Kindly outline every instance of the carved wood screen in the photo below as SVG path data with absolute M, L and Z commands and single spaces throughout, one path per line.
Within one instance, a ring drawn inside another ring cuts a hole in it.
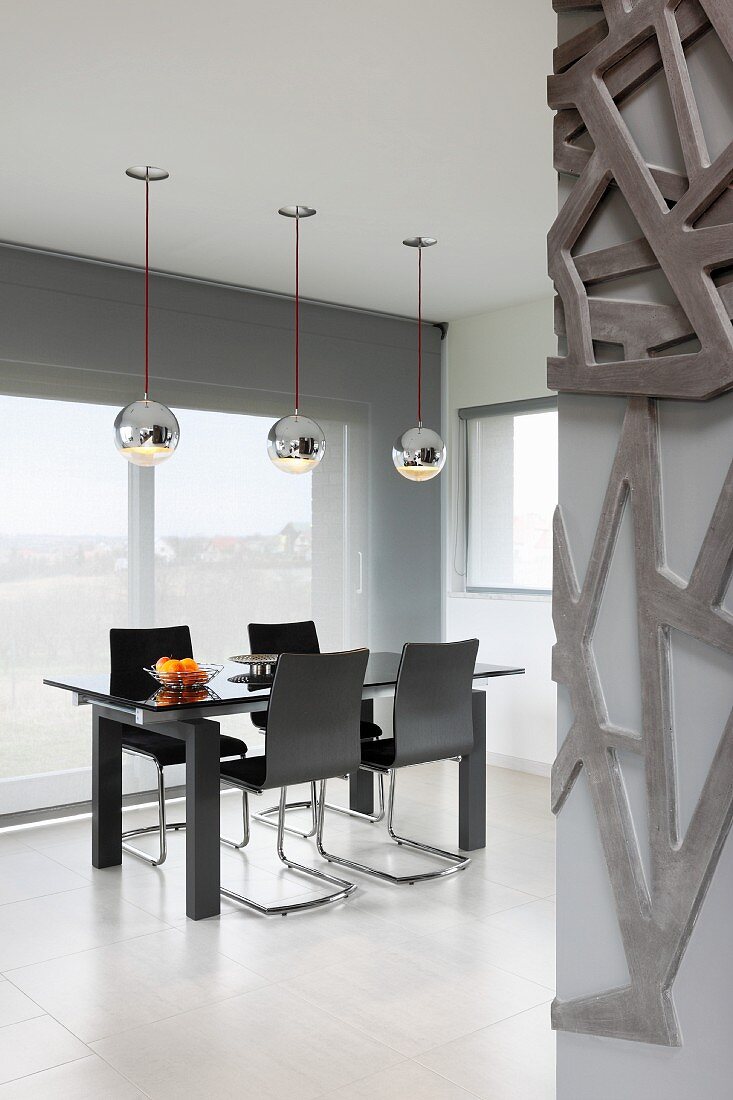
M 556 513 L 553 678 L 568 689 L 575 720 L 553 767 L 553 810 L 559 812 L 582 768 L 588 776 L 630 978 L 628 986 L 553 1004 L 555 1028 L 674 1046 L 682 1042 L 671 990 L 733 818 L 733 711 L 726 726 L 687 831 L 679 836 L 670 668 L 670 629 L 678 630 L 733 655 L 733 617 L 722 606 L 733 568 L 733 464 L 729 470 L 688 583 L 676 576 L 665 563 L 657 418 L 657 399 L 704 400 L 733 389 L 733 143 L 711 160 L 684 52 L 702 35 L 715 34 L 733 59 L 733 0 L 554 0 L 557 12 L 598 10 L 599 20 L 556 49 L 548 90 L 555 118 L 555 169 L 576 180 L 548 237 L 549 269 L 557 290 L 556 330 L 567 351 L 548 361 L 548 386 L 561 391 L 630 397 L 584 584 L 578 586 L 561 510 Z M 624 508 L 632 508 L 642 700 L 641 736 L 617 727 L 609 720 L 593 652 L 593 634 Z M 685 166 L 684 173 L 646 163 L 619 109 L 625 99 L 660 73 L 665 78 Z M 639 238 L 577 256 L 572 252 L 610 187 L 619 190 L 639 226 Z M 643 755 L 650 842 L 650 875 L 646 879 L 617 755 L 622 749 Z M 602 283 L 651 270 L 664 273 L 678 304 L 621 301 L 598 296 Z M 608 345 L 619 348 L 609 362 Z

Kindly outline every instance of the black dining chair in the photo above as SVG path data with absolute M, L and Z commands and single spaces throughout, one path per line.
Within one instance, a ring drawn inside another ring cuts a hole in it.
M 399 768 L 464 756 L 473 749 L 472 694 L 473 675 L 479 644 L 477 638 L 452 643 L 407 643 L 403 648 L 394 699 L 394 737 L 361 745 L 361 767 L 390 779 L 387 818 L 388 835 L 399 845 L 404 845 L 449 861 L 452 866 L 434 871 L 397 875 L 333 854 L 324 848 L 322 830 L 317 832 L 316 842 L 320 854 L 327 860 L 396 884 L 412 883 L 446 876 L 466 867 L 471 859 L 399 835 L 394 831 L 395 777 Z
M 158 825 L 123 831 L 123 849 L 155 866 L 163 865 L 167 856 L 167 831 L 176 831 L 185 828 L 185 822 L 166 822 L 164 769 L 175 764 L 185 764 L 185 744 L 181 740 L 148 730 L 134 730 L 126 726 L 122 738 L 122 751 L 126 754 L 151 760 L 157 769 Z M 189 626 L 176 626 L 164 628 L 132 629 L 110 629 L 110 654 L 111 686 L 124 693 L 127 685 L 136 685 L 135 693 L 144 691 L 148 684 L 153 688 L 153 682 L 142 669 L 152 666 L 163 655 L 173 656 L 179 659 L 193 656 Z M 227 735 L 220 735 L 220 757 L 244 757 L 247 752 L 246 743 Z M 129 843 L 127 838 L 159 832 L 159 850 L 157 858 Z M 243 838 L 241 842 L 221 838 L 223 842 L 235 848 L 242 848 L 249 840 L 249 819 L 243 802 Z
M 317 654 L 321 652 L 315 623 L 310 620 L 284 623 L 250 623 L 248 627 L 249 641 L 252 653 L 280 655 L 287 652 L 294 653 Z M 315 788 L 313 784 L 309 800 L 288 803 L 287 809 L 306 809 L 311 811 L 311 827 L 307 833 L 289 826 L 285 831 L 303 838 L 313 837 L 317 829 L 317 813 Z M 382 821 L 385 811 L 383 777 L 379 777 L 379 810 L 374 814 L 366 814 L 333 804 L 328 804 L 327 808 L 335 812 L 373 822 Z M 360 735 L 363 740 L 373 740 L 382 736 L 382 729 L 375 723 L 360 718 Z M 275 805 L 254 815 L 255 819 L 276 828 L 276 822 L 268 818 L 279 813 L 279 806 Z M 255 727 L 261 731 L 266 730 L 267 712 L 252 712 L 250 716 Z
M 317 800 L 317 836 L 322 831 L 325 805 L 325 780 L 357 769 L 360 757 L 359 725 L 362 691 L 369 650 L 362 649 L 347 652 L 321 654 L 283 653 L 278 662 L 269 699 L 264 756 L 221 762 L 221 777 L 227 784 L 241 787 L 246 802 L 248 795 L 280 787 L 277 827 L 277 855 L 286 866 L 304 875 L 336 887 L 330 894 L 313 899 L 267 906 L 222 886 L 221 894 L 265 915 L 286 914 L 322 906 L 345 898 L 356 888 L 355 884 L 292 861 L 284 852 L 285 817 L 288 785 L 320 782 L 320 796 Z

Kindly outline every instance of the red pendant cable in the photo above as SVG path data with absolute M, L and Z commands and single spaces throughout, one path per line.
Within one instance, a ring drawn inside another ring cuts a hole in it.
M 418 426 L 422 428 L 421 396 L 422 382 L 422 248 L 418 246 Z
M 297 417 L 299 410 L 299 217 L 296 212 L 295 223 L 295 414 Z
M 149 168 L 146 170 L 145 185 L 145 400 L 148 401 L 149 377 Z

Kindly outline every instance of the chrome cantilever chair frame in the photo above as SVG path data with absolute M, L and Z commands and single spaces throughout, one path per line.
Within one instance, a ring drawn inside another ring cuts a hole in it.
M 277 824 L 277 856 L 288 868 L 307 876 L 337 887 L 336 891 L 322 897 L 300 902 L 283 903 L 279 905 L 267 906 L 222 886 L 220 891 L 223 896 L 236 901 L 263 915 L 278 915 L 287 916 L 289 913 L 319 908 L 346 898 L 357 888 L 355 884 L 310 867 L 305 866 L 290 859 L 284 851 L 284 836 L 286 829 L 284 822 L 286 809 L 294 805 L 287 803 L 287 787 L 282 787 L 280 795 Z M 323 827 L 325 788 L 325 781 L 320 781 L 320 797 L 314 797 L 314 803 L 317 807 L 316 837 L 320 839 Z M 261 793 L 257 788 L 242 788 L 245 799 L 248 792 Z
M 372 815 L 367 814 L 331 803 L 327 803 L 325 808 L 342 815 L 359 819 L 368 823 L 377 823 L 383 821 L 385 813 L 384 773 L 378 773 L 378 810 Z M 311 800 L 289 802 L 285 810 L 302 809 L 311 809 L 311 826 L 308 832 L 301 831 L 292 826 L 284 826 L 284 832 L 305 839 L 310 839 L 317 835 L 317 807 L 316 784 L 311 783 Z M 278 822 L 269 820 L 270 815 L 279 814 L 279 804 L 253 815 L 255 820 L 274 828 L 278 828 Z
M 122 847 L 125 852 L 143 860 L 155 867 L 163 865 L 167 857 L 167 832 L 186 829 L 186 821 L 167 822 L 166 811 L 164 771 L 163 767 L 154 755 L 138 750 L 124 748 L 121 750 L 129 756 L 148 759 L 155 765 L 157 772 L 157 789 L 158 823 L 155 825 L 127 830 L 122 833 Z M 241 849 L 247 845 L 250 836 L 248 804 L 246 792 L 243 792 L 243 840 L 240 842 L 221 836 L 219 841 L 236 849 Z M 129 843 L 128 838 L 159 833 L 159 849 L 157 857 Z
M 283 653 L 278 661 L 268 707 L 266 752 L 263 756 L 221 763 L 221 779 L 228 784 L 258 795 L 266 790 L 280 790 L 277 829 L 277 854 L 282 863 L 301 874 L 336 888 L 330 894 L 301 901 L 268 906 L 223 887 L 222 894 L 264 915 L 285 914 L 320 907 L 348 897 L 357 885 L 292 860 L 284 852 L 285 816 L 288 808 L 287 793 L 289 787 L 307 783 L 311 791 L 311 807 L 316 806 L 316 837 L 321 838 L 325 808 L 325 780 L 358 770 L 361 753 L 359 733 L 361 696 L 368 658 L 366 648 L 338 653 Z M 315 784 L 320 784 L 318 795 Z
M 414 884 L 421 881 L 445 877 L 464 869 L 471 861 L 470 857 L 450 852 L 397 834 L 393 828 L 396 779 L 396 769 L 391 769 L 362 765 L 366 769 L 378 775 L 381 794 L 382 816 L 384 816 L 384 797 L 383 793 L 384 775 L 389 776 L 389 790 L 387 808 L 387 830 L 390 837 L 400 846 L 406 846 L 451 862 L 455 865 L 434 871 L 403 875 L 396 875 L 337 855 L 326 850 L 323 844 L 322 828 L 316 837 L 318 852 L 327 862 L 339 864 L 395 884 Z
M 250 644 L 253 652 L 266 653 L 296 652 L 318 654 L 320 649 L 316 625 L 311 619 L 307 621 L 275 624 L 250 623 L 248 629 Z M 310 830 L 306 832 L 291 826 L 285 826 L 285 833 L 305 839 L 315 837 L 317 830 L 317 802 L 315 784 L 311 784 L 311 800 L 291 802 L 287 806 L 287 810 L 308 809 L 312 812 Z M 375 814 L 364 814 L 355 810 L 328 803 L 326 809 L 371 823 L 382 821 L 385 813 L 383 785 L 380 785 L 380 809 Z M 269 819 L 279 814 L 279 803 L 253 815 L 254 819 L 273 828 L 279 827 L 277 821 Z M 253 724 L 260 732 L 264 732 L 264 727 L 253 719 Z
M 160 628 L 110 629 L 110 682 L 114 678 L 141 677 L 145 683 L 148 679 L 143 667 L 155 663 L 155 654 L 176 652 L 181 656 L 193 656 L 190 631 L 187 625 Z M 151 760 L 157 771 L 158 824 L 152 826 L 130 829 L 122 832 L 124 851 L 156 867 L 161 866 L 167 858 L 167 832 L 185 829 L 185 821 L 167 822 L 165 799 L 164 763 L 146 746 L 126 743 L 123 738 L 122 750 L 126 755 Z M 159 833 L 158 855 L 153 855 L 129 843 L 129 838 Z M 235 738 L 229 738 L 228 752 L 229 758 L 242 759 L 246 754 L 246 745 Z M 248 842 L 249 826 L 247 807 L 243 805 L 244 829 L 242 842 L 221 838 L 223 842 L 235 848 L 241 848 Z M 234 744 L 241 744 L 242 752 L 237 751 Z M 164 742 L 168 739 L 159 737 Z
M 400 846 L 407 846 L 453 864 L 438 870 L 398 875 L 326 851 L 320 833 L 317 839 L 318 850 L 324 859 L 396 884 L 409 884 L 447 876 L 468 867 L 471 857 L 450 852 L 397 834 L 394 829 L 396 769 L 460 757 L 473 748 L 473 726 L 471 697 L 472 679 L 478 648 L 478 639 L 448 643 L 408 643 L 403 648 L 394 699 L 394 738 L 387 741 L 362 745 L 362 769 L 390 778 L 387 818 L 387 834 Z

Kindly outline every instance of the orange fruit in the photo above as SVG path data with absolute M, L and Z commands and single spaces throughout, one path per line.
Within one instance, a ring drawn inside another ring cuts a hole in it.
M 168 659 L 159 671 L 169 675 L 174 674 L 179 674 L 182 670 L 181 662 L 174 659 Z
M 180 663 L 182 671 L 189 672 L 193 672 L 198 671 L 199 667 L 197 662 L 192 658 L 187 658 L 181 659 Z
M 155 695 L 155 702 L 162 705 L 171 705 L 179 702 L 181 697 L 178 691 L 162 688 Z
M 156 671 L 161 671 L 164 665 L 172 659 L 169 657 L 160 657 L 155 664 Z

